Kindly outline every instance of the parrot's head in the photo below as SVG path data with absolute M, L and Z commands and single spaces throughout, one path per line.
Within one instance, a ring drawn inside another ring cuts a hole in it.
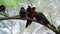
M 34 7 L 31 9 L 35 11 L 36 9 L 36 7 Z
M 31 8 L 31 6 L 28 6 L 28 8 Z
M 31 8 L 34 10 L 36 10 L 36 7 Z
M 28 6 L 27 11 L 31 11 L 31 6 Z
M 24 9 L 24 7 L 21 7 L 21 9 Z

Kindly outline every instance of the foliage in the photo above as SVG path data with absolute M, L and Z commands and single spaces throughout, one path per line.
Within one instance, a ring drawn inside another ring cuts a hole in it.
M 58 26 L 58 29 L 60 33 L 60 26 Z

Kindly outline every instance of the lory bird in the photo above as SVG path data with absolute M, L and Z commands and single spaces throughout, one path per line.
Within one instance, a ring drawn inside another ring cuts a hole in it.
M 0 5 L 0 14 L 1 14 L 5 16 L 7 17 L 7 14 L 5 12 L 6 7 L 4 5 Z M 3 12 L 5 14 L 2 14 Z M 2 13 L 1 13 L 1 12 L 2 12 Z
M 36 8 L 35 7 L 31 8 L 29 5 L 27 9 L 28 14 L 28 18 L 29 18 L 33 19 L 34 17 L 34 13 Z M 27 28 L 30 24 L 31 26 L 32 21 L 31 20 L 27 20 L 27 22 L 25 28 Z
M 56 29 L 55 26 L 51 25 L 48 20 L 42 12 L 37 13 L 36 11 L 35 14 L 35 18 L 37 21 L 37 22 L 46 26 L 50 26 L 49 25 L 54 28 Z
M 26 14 L 27 11 L 23 8 L 25 7 L 21 7 L 21 9 L 19 13 L 20 17 L 24 19 L 25 17 L 26 19 L 27 12 Z
M 30 18 L 30 13 L 32 8 L 30 7 L 32 6 L 28 6 L 27 11 L 28 12 L 27 17 Z M 25 28 L 26 28 L 30 25 L 32 21 L 31 20 L 27 20 L 27 22 Z
M 3 11 L 5 11 L 5 6 L 4 5 L 0 5 L 0 12 Z

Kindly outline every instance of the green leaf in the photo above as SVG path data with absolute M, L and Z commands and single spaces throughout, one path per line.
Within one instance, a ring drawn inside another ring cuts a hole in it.
M 60 26 L 58 26 L 58 30 L 60 33 Z
M 4 4 L 4 0 L 0 0 L 0 4 Z
M 15 0 L 8 0 L 10 1 L 5 0 L 5 5 L 9 7 L 12 7 L 18 4 L 17 3 Z

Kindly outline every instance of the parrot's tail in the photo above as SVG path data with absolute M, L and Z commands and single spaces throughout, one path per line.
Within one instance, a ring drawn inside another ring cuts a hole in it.
M 55 29 L 57 28 L 52 24 L 49 24 L 50 26 L 51 27 Z
M 25 28 L 27 28 L 30 24 L 31 26 L 32 21 L 31 20 L 27 20 L 27 22 Z

